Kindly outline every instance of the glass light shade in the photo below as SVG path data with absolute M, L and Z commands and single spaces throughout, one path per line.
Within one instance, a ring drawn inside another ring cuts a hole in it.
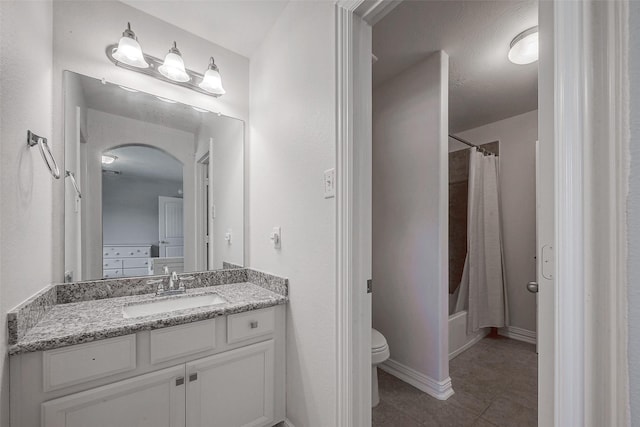
M 130 24 L 128 24 L 128 29 L 125 30 L 120 40 L 117 48 L 112 53 L 113 58 L 120 62 L 124 63 L 128 65 L 140 68 L 148 68 L 149 66 L 145 59 L 140 45 L 137 41 L 134 33 L 130 28 Z
M 508 55 L 509 60 L 514 64 L 523 65 L 532 63 L 538 60 L 538 47 L 539 43 L 538 32 L 538 27 L 533 27 L 517 35 L 511 43 L 511 46 Z
M 207 70 L 204 75 L 199 87 L 205 91 L 217 95 L 224 95 L 226 92 L 222 86 L 221 76 L 220 75 L 219 70 L 215 62 L 213 57 L 210 57 L 210 62 Z
M 218 71 L 213 69 L 208 69 L 204 75 L 203 81 L 199 84 L 199 87 L 208 92 L 213 94 L 222 95 L 226 93 L 222 85 L 221 77 Z
M 177 47 L 175 41 L 173 47 L 169 51 L 164 60 L 163 65 L 158 68 L 158 70 L 162 75 L 171 80 L 178 82 L 186 82 L 190 80 L 190 76 L 186 72 L 183 60 Z
M 114 163 L 117 158 L 116 156 L 110 155 L 104 155 L 103 153 L 102 157 L 101 162 L 106 165 Z

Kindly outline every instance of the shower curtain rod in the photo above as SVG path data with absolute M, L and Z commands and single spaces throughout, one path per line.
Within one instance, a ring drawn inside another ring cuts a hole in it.
M 479 146 L 461 138 L 450 134 L 448 136 L 453 139 L 458 141 L 469 146 L 474 147 L 480 151 L 484 154 L 494 154 Z

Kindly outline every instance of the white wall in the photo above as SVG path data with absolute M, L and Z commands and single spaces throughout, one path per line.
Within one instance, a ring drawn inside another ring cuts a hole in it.
M 177 192 L 184 187 L 182 181 L 163 180 L 136 176 L 118 175 L 103 175 L 102 186 L 102 210 L 103 244 L 149 244 L 158 247 L 159 227 L 159 196 L 174 197 L 181 197 Z
M 448 103 L 448 55 L 439 51 L 376 88 L 373 94 L 373 280 L 375 284 L 373 295 L 373 326 L 386 337 L 393 360 L 437 381 L 447 380 L 448 376 Z
M 182 163 L 183 171 L 185 253 L 185 271 L 193 271 L 195 264 L 195 178 L 194 165 L 195 141 L 194 134 L 145 122 L 106 113 L 89 108 L 87 124 L 86 162 L 87 168 L 86 179 L 83 183 L 85 194 L 83 198 L 83 222 L 87 222 L 86 234 L 83 238 L 83 248 L 86 258 L 91 261 L 87 265 L 85 278 L 101 278 L 102 272 L 102 188 L 101 156 L 103 152 L 120 145 L 133 144 L 141 144 L 156 147 L 168 153 Z
M 536 226 L 535 143 L 538 138 L 538 110 L 533 111 L 459 133 L 457 135 L 478 145 L 498 140 L 500 141 L 499 154 L 502 225 L 504 256 L 510 318 L 510 325 L 530 331 L 536 331 L 536 296 L 526 290 L 526 283 L 536 280 Z
M 108 81 L 213 111 L 219 111 L 226 115 L 249 121 L 249 59 L 194 35 L 183 29 L 176 27 L 122 3 L 114 1 L 54 1 L 53 14 L 54 61 L 53 82 L 53 97 L 54 113 L 53 120 L 55 140 L 61 140 L 63 131 L 62 96 L 62 71 L 69 70 L 95 78 L 104 78 Z M 206 68 L 210 56 L 214 56 L 221 72 L 227 94 L 220 98 L 215 98 L 201 94 L 114 66 L 105 55 L 106 46 L 118 42 L 127 22 L 131 23 L 145 52 L 158 57 L 163 57 L 173 41 L 177 41 L 187 67 L 200 72 Z M 54 223 L 54 278 L 61 281 L 63 273 L 62 246 L 64 238 L 63 231 L 63 185 L 55 184 L 54 191 L 53 219 Z M 56 155 L 62 158 L 62 147 L 58 146 Z
M 629 73 L 630 95 L 630 146 L 631 156 L 627 222 L 628 230 L 628 259 L 627 264 L 628 274 L 628 363 L 631 416 L 631 426 L 640 425 L 640 6 L 639 2 L 629 1 Z
M 288 277 L 290 281 L 290 301 L 287 312 L 287 416 L 295 426 L 336 426 L 336 354 L 335 199 L 323 198 L 323 170 L 335 167 L 336 106 L 335 55 L 335 15 L 333 2 L 294 2 L 288 4 L 261 46 L 251 58 L 250 193 L 250 258 L 252 267 Z M 282 249 L 274 249 L 268 235 L 274 226 L 282 226 Z
M 52 67 L 52 6 L 50 2 L 9 2 L 1 1 L 0 6 L 0 249 L 0 425 L 8 426 L 9 414 L 8 363 L 6 343 L 6 315 L 7 311 L 49 283 L 52 278 L 52 254 L 53 250 L 51 229 L 52 177 L 43 162 L 37 148 L 26 149 L 26 133 L 28 129 L 48 138 L 55 148 L 61 146 L 60 140 L 52 136 L 52 89 L 51 85 Z

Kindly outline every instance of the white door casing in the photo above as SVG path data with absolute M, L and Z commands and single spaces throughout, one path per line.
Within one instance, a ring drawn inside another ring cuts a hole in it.
M 626 270 L 625 211 L 628 164 L 628 83 L 625 72 L 628 6 L 626 1 L 606 2 L 552 2 L 540 2 L 539 119 L 541 152 L 542 186 L 551 184 L 551 198 L 540 197 L 542 210 L 539 250 L 546 246 L 552 274 L 539 282 L 540 314 L 540 375 L 539 426 L 594 425 L 626 425 L 628 421 L 628 390 L 626 376 Z M 353 185 L 353 176 L 359 176 L 358 164 L 354 160 L 370 143 L 370 137 L 358 131 L 354 112 L 367 111 L 371 99 L 355 90 L 369 59 L 358 50 L 360 34 L 353 31 L 353 17 L 372 25 L 398 3 L 379 0 L 338 0 L 336 33 L 337 45 L 338 116 L 337 143 L 337 302 L 338 312 L 337 335 L 338 365 L 337 388 L 337 426 L 368 425 L 356 416 L 370 409 L 365 407 L 363 369 L 353 369 L 352 379 L 347 371 L 358 366 L 353 359 L 359 347 L 362 360 L 369 345 L 365 322 L 358 322 L 369 297 L 359 292 L 362 287 L 361 279 L 351 272 L 352 266 L 366 264 L 367 252 L 352 229 L 353 212 L 360 195 Z M 371 55 L 371 43 L 362 45 Z
M 161 258 L 168 257 L 182 257 L 184 253 L 184 232 L 183 209 L 183 198 L 159 196 L 159 255 Z

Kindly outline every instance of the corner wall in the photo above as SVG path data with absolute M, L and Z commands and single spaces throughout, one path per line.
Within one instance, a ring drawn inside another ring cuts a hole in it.
M 251 58 L 250 73 L 251 84 L 250 217 L 250 267 L 289 277 L 290 302 L 287 308 L 287 417 L 294 426 L 331 426 L 336 424 L 336 254 L 335 198 L 325 199 L 323 193 L 323 171 L 335 167 L 336 155 L 336 82 L 335 5 L 331 2 L 303 2 L 293 1 L 288 3 L 262 44 Z M 275 250 L 269 236 L 274 226 L 282 226 L 282 248 Z
M 49 283 L 52 278 L 52 217 L 51 213 L 53 178 L 43 162 L 37 147 L 27 149 L 26 134 L 28 129 L 48 139 L 55 149 L 62 143 L 52 136 L 52 3 L 47 1 L 31 2 L 0 2 L 0 243 L 0 426 L 9 426 L 9 381 L 6 330 L 6 315 L 7 311 Z
M 536 217 L 535 144 L 538 137 L 538 110 L 529 112 L 459 133 L 457 135 L 478 145 L 499 140 L 499 157 L 503 247 L 510 319 L 510 326 L 522 329 L 533 334 L 536 330 L 536 296 L 526 290 L 526 283 L 536 280 Z
M 389 345 L 392 360 L 399 368 L 411 371 L 427 383 L 421 385 L 423 390 L 443 398 L 450 392 L 448 365 L 448 102 L 448 55 L 441 51 L 434 54 L 373 90 L 373 326 L 385 336 Z M 440 383 L 430 388 L 429 381 Z

